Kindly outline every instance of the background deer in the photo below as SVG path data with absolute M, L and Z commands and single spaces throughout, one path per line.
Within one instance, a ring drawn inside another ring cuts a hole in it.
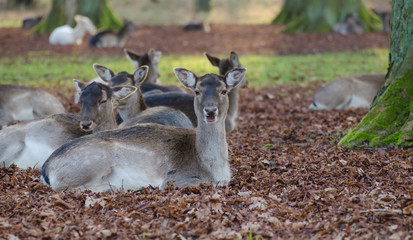
M 81 116 L 70 114 L 56 114 L 46 118 L 31 121 L 10 126 L 0 131 L 0 163 L 6 166 L 14 164 L 21 168 L 40 168 L 53 151 L 65 143 L 76 138 L 92 133 L 115 128 L 116 124 L 113 114 L 113 107 L 111 102 L 112 94 L 111 89 L 103 84 L 93 83 L 87 86 L 83 82 L 74 81 L 77 91 L 81 92 L 80 96 L 81 110 Z
M 225 127 L 225 121 L 228 105 L 228 97 L 227 92 L 239 84 L 244 77 L 246 69 L 235 69 L 227 73 L 225 77 L 209 74 L 199 77 L 186 69 L 176 68 L 175 72 L 180 81 L 195 92 L 194 105 L 198 120 L 198 129 L 186 129 L 155 124 L 144 124 L 120 130 L 106 131 L 74 140 L 62 146 L 53 153 L 42 167 L 42 182 L 49 185 L 56 191 L 62 191 L 68 189 L 89 189 L 93 191 L 106 191 L 124 189 L 134 190 L 148 185 L 164 187 L 169 180 L 173 180 L 175 186 L 197 185 L 202 182 L 211 182 L 216 185 L 225 185 L 229 183 L 231 174 L 229 166 Z
M 366 74 L 364 75 L 356 75 L 339 78 L 325 85 L 318 91 L 309 107 L 314 110 L 319 110 L 324 109 L 328 110 L 335 109 L 339 110 L 344 109 L 361 107 L 364 108 L 369 108 L 380 87 L 385 83 L 385 74 Z
M 110 30 L 108 30 L 102 31 L 90 37 L 89 41 L 89 45 L 91 46 L 95 46 L 100 48 L 117 47 L 123 47 L 126 42 L 127 38 L 131 32 L 137 31 L 137 29 L 135 25 L 130 21 L 124 21 L 124 24 L 122 28 L 117 32 L 116 33 Z
M 74 19 L 77 25 L 76 25 L 75 29 L 68 25 L 65 25 L 55 28 L 52 32 L 49 37 L 49 43 L 53 45 L 80 45 L 82 42 L 82 40 L 86 33 L 93 34 L 96 32 L 96 28 L 89 18 L 84 16 L 76 15 Z
M 133 75 L 123 72 L 115 75 L 111 70 L 103 66 L 94 63 L 94 69 L 101 79 L 113 87 L 115 96 L 118 93 L 117 89 L 121 90 L 119 92 L 127 97 L 117 97 L 115 107 L 117 110 L 123 121 L 119 126 L 121 128 L 134 125 L 140 123 L 158 123 L 158 124 L 174 126 L 189 128 L 193 128 L 193 125 L 187 116 L 179 110 L 172 108 L 161 106 L 150 108 L 147 106 L 140 89 L 141 86 L 148 74 L 148 66 L 144 65 L 135 70 Z M 136 87 L 135 90 L 128 92 L 121 86 L 127 86 L 132 85 Z
M 17 121 L 23 121 L 46 117 L 53 114 L 64 113 L 65 109 L 58 99 L 49 93 L 41 89 L 37 88 L 27 87 L 15 85 L 0 85 L 0 126 L 6 127 L 10 122 Z

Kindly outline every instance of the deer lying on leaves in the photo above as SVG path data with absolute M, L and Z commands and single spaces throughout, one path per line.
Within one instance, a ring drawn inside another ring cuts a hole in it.
M 37 88 L 27 87 L 15 85 L 0 85 L 0 126 L 6 127 L 10 122 L 17 121 L 23 121 L 36 119 L 45 117 L 53 114 L 64 113 L 65 109 L 58 99 L 49 93 L 41 89 Z
M 339 78 L 327 84 L 318 91 L 309 107 L 314 110 L 319 110 L 324 109 L 328 110 L 337 109 L 337 110 L 360 107 L 365 108 L 369 108 L 380 87 L 385 83 L 385 74 L 367 74 L 365 75 L 356 75 Z
M 229 183 L 231 174 L 229 166 L 225 127 L 225 120 L 229 106 L 227 93 L 244 79 L 246 69 L 242 68 L 233 69 L 224 76 L 209 74 L 199 77 L 190 71 L 180 68 L 175 68 L 175 73 L 180 81 L 195 92 L 194 105 L 198 123 L 198 129 L 188 129 L 152 124 L 143 124 L 119 130 L 106 131 L 77 139 L 62 146 L 51 155 L 43 166 L 41 178 L 43 183 L 50 185 L 54 190 L 59 191 L 70 189 L 86 189 L 103 192 L 114 190 L 128 189 L 135 190 L 148 185 L 165 187 L 168 181 L 173 180 L 175 186 L 197 185 L 203 182 L 211 182 L 216 185 L 225 185 Z
M 57 114 L 41 119 L 31 121 L 10 126 L 0 131 L 0 162 L 6 166 L 14 164 L 21 168 L 40 168 L 53 151 L 65 143 L 84 135 L 110 129 L 116 128 L 116 124 L 113 113 L 112 98 L 112 92 L 109 87 L 98 83 L 93 83 L 87 86 L 84 83 L 74 80 L 76 88 L 80 93 L 81 112 L 80 116 L 72 114 Z M 123 88 L 132 88 L 130 85 Z
M 117 32 L 116 33 L 110 30 L 106 30 L 98 33 L 97 34 L 90 37 L 89 41 L 89 45 L 91 46 L 95 46 L 100 48 L 117 47 L 122 47 L 125 45 L 127 38 L 131 32 L 133 32 L 137 30 L 136 26 L 131 22 L 129 21 L 124 21 L 124 24 L 122 28 Z
M 121 128 L 134 125 L 140 123 L 156 123 L 166 125 L 188 128 L 193 128 L 193 125 L 187 116 L 179 110 L 173 108 L 162 106 L 148 108 L 141 92 L 140 87 L 147 77 L 149 70 L 148 66 L 144 65 L 135 70 L 133 75 L 123 72 L 115 74 L 109 69 L 103 66 L 94 63 L 94 69 L 100 78 L 115 89 L 120 86 L 123 92 L 120 94 L 128 96 L 122 98 L 118 97 L 116 101 L 116 108 L 123 121 L 119 126 Z M 122 88 L 122 86 L 132 86 L 130 85 L 137 87 L 132 91 L 129 89 Z M 117 95 L 117 91 L 115 90 L 115 95 Z

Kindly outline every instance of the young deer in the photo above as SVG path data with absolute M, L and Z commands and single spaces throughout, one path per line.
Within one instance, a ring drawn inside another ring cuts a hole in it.
M 318 91 L 309 107 L 314 110 L 319 110 L 323 109 L 330 110 L 335 109 L 339 110 L 344 109 L 361 107 L 365 108 L 369 108 L 378 90 L 385 82 L 385 74 L 366 74 L 364 75 L 356 75 L 339 78 L 327 84 Z
M 0 162 L 6 166 L 14 164 L 21 168 L 35 167 L 39 169 L 53 151 L 65 143 L 69 141 L 87 134 L 115 128 L 116 124 L 114 119 L 111 100 L 112 94 L 110 88 L 101 84 L 93 83 L 87 86 L 83 83 L 74 80 L 77 91 L 81 92 L 80 96 L 81 108 L 81 116 L 70 114 L 56 114 L 49 117 L 10 126 L 0 131 Z
M 99 77 L 114 89 L 114 94 L 117 98 L 115 104 L 119 114 L 123 121 L 118 127 L 121 128 L 131 126 L 140 123 L 158 123 L 158 124 L 174 126 L 189 128 L 193 128 L 193 125 L 186 115 L 177 109 L 166 107 L 158 107 L 148 108 L 143 97 L 140 87 L 145 80 L 148 74 L 148 66 L 144 65 L 135 70 L 133 75 L 123 72 L 115 75 L 111 70 L 103 66 L 94 63 L 94 68 Z M 130 89 L 126 89 L 122 86 L 129 86 L 131 85 L 136 87 L 132 92 Z M 118 93 L 127 97 L 117 96 Z
M 95 35 L 91 36 L 89 40 L 89 45 L 91 46 L 95 46 L 100 48 L 117 47 L 123 47 L 130 33 L 137 30 L 136 26 L 131 22 L 129 21 L 125 21 L 123 26 L 119 31 L 115 33 L 111 30 L 107 30 L 100 32 Z
M 160 76 L 158 66 L 162 53 L 151 48 L 147 53 L 140 55 L 128 49 L 124 49 L 125 56 L 133 65 L 135 70 L 136 69 L 141 66 L 146 65 L 149 67 L 149 72 L 146 80 L 141 86 L 141 90 L 144 94 L 154 90 L 160 90 L 156 92 L 185 92 L 180 87 L 171 85 L 172 86 L 167 86 L 156 84 L 157 80 Z
M 146 96 L 145 99 L 147 105 L 151 107 L 156 106 L 166 106 L 175 108 L 180 110 L 186 114 L 191 120 L 195 127 L 197 123 L 196 116 L 193 107 L 193 97 L 191 94 L 183 93 L 165 93 L 163 94 L 158 94 L 150 96 Z M 225 121 L 225 128 L 227 132 L 231 131 L 235 128 L 236 124 L 236 119 L 238 112 L 238 97 L 239 87 L 247 87 L 247 80 L 244 78 L 238 86 L 233 88 L 228 94 L 229 100 L 229 107 L 226 120 Z M 235 52 L 231 52 L 229 58 L 220 59 L 212 56 L 206 53 L 205 55 L 213 66 L 219 67 L 219 74 L 223 76 L 228 72 L 236 68 L 243 68 L 239 60 L 238 56 Z
M 42 89 L 15 85 L 0 85 L 0 126 L 6 127 L 10 122 L 17 121 L 23 121 L 36 119 L 45 117 L 53 114 L 64 113 L 65 111 L 64 107 L 57 98 Z
M 84 16 L 76 15 L 74 19 L 77 24 L 75 28 L 73 28 L 69 25 L 65 25 L 55 28 L 52 32 L 49 37 L 49 43 L 53 45 L 80 45 L 84 36 L 88 32 L 93 35 L 96 31 L 96 28 L 89 18 Z
M 50 185 L 55 191 L 62 191 L 68 189 L 89 189 L 93 191 L 109 191 L 113 189 L 128 189 L 135 190 L 148 185 L 165 187 L 168 181 L 173 180 L 175 186 L 196 185 L 200 183 L 212 181 L 214 185 L 225 185 L 229 183 L 231 176 L 228 157 L 228 148 L 226 140 L 225 122 L 228 106 L 228 92 L 239 84 L 244 77 L 246 69 L 238 68 L 227 73 L 225 77 L 209 74 L 199 77 L 186 69 L 175 68 L 176 75 L 183 84 L 195 92 L 194 105 L 198 120 L 198 129 L 188 129 L 152 124 L 144 124 L 120 130 L 107 131 L 80 138 L 70 142 L 57 149 L 48 159 L 42 168 L 41 182 Z

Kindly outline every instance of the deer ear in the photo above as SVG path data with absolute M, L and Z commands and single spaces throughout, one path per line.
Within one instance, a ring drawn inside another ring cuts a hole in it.
M 205 55 L 213 66 L 219 67 L 220 61 L 220 59 L 216 57 L 214 57 L 210 55 L 207 53 L 205 53 Z
M 129 50 L 125 48 L 124 50 L 123 50 L 127 59 L 133 63 L 134 62 L 138 60 L 140 56 L 134 52 Z
M 114 75 L 114 73 L 109 69 L 101 65 L 97 64 L 93 64 L 93 68 L 100 78 L 108 84 L 110 83 L 112 78 Z
M 195 87 L 197 79 L 196 75 L 190 71 L 183 68 L 174 68 L 174 71 L 177 77 L 182 83 L 185 86 L 191 89 L 195 89 Z
M 86 83 L 79 81 L 75 79 L 73 79 L 74 84 L 76 89 L 75 98 L 74 100 L 75 104 L 78 104 L 80 99 L 81 94 L 83 90 L 87 85 Z
M 116 102 L 117 101 L 123 100 L 129 97 L 136 91 L 137 91 L 137 87 L 131 86 L 117 86 L 112 88 L 113 94 L 113 98 Z
M 148 53 L 149 57 L 151 60 L 152 61 L 156 63 L 160 63 L 159 62 L 162 55 L 162 52 L 160 51 L 156 51 L 152 48 L 151 48 Z
M 231 51 L 230 56 L 230 60 L 233 66 L 239 66 L 241 65 L 239 61 L 238 55 L 233 51 Z
M 228 87 L 227 86 L 228 90 L 229 90 L 235 87 L 242 81 L 245 76 L 246 70 L 245 68 L 235 68 L 227 73 L 225 77 L 225 80 Z
M 134 81 L 136 86 L 138 87 L 143 83 L 146 78 L 148 74 L 149 67 L 147 65 L 143 65 L 135 70 L 134 75 Z

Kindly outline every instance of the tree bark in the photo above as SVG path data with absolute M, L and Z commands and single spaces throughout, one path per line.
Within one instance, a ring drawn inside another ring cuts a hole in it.
M 298 32 L 310 32 L 314 33 L 331 32 L 336 24 L 343 21 L 348 14 L 352 14 L 363 22 L 365 31 L 377 31 L 381 30 L 382 26 L 379 16 L 367 9 L 361 0 L 285 0 L 283 7 L 280 13 L 272 22 L 274 24 L 287 24 L 283 31 L 287 33 Z
M 57 27 L 67 24 L 73 26 L 75 25 L 74 20 L 74 15 L 79 14 L 90 18 L 97 28 L 104 29 L 108 29 L 115 30 L 120 29 L 123 25 L 122 21 L 117 17 L 114 14 L 109 7 L 106 0 L 52 0 L 52 8 L 47 17 L 34 28 L 33 32 L 40 33 L 51 32 Z
M 339 145 L 350 147 L 362 147 L 367 143 L 371 146 L 394 146 L 409 147 L 413 146 L 413 37 L 413 0 L 393 0 L 390 42 L 390 54 L 388 71 L 385 84 L 379 91 L 371 106 L 369 111 L 356 128 L 348 133 L 339 143 Z

